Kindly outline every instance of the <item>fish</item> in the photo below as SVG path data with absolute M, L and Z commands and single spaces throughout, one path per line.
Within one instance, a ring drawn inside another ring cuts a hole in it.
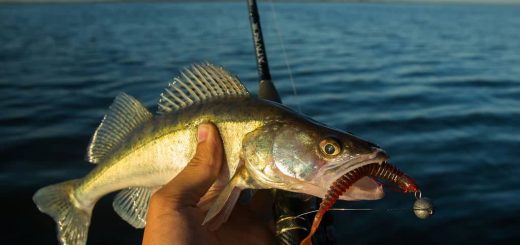
M 390 158 L 379 146 L 339 129 L 334 129 L 278 103 L 258 98 L 250 94 L 239 78 L 220 66 L 206 63 L 193 65 L 185 69 L 171 81 L 159 97 L 157 114 L 153 114 L 140 102 L 132 96 L 122 93 L 115 98 L 95 132 L 87 149 L 86 160 L 97 166 L 82 178 L 71 180 L 41 188 L 33 195 L 33 200 L 39 210 L 53 218 L 56 223 L 58 240 L 62 244 L 86 244 L 93 207 L 99 199 L 110 193 L 118 191 L 113 202 L 113 208 L 120 217 L 135 228 L 144 228 L 150 198 L 155 192 L 178 174 L 194 156 L 197 144 L 196 136 L 198 124 L 213 123 L 220 131 L 227 163 L 217 179 L 224 179 L 225 186 L 215 198 L 199 205 L 208 211 L 203 224 L 217 228 L 227 220 L 243 189 L 279 189 L 323 198 L 334 181 L 351 171 L 369 164 L 382 164 Z M 384 196 L 383 187 L 371 178 L 362 177 L 339 196 L 339 200 L 377 200 Z

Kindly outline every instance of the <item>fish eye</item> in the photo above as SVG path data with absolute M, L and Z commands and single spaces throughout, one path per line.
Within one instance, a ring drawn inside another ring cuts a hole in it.
M 327 156 L 334 156 L 338 155 L 341 151 L 341 147 L 339 143 L 336 139 L 331 138 L 327 138 L 323 140 L 322 140 L 319 145 L 321 152 Z

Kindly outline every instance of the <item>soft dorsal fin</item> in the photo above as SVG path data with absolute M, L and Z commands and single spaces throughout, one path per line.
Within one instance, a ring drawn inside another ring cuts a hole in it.
M 112 151 L 112 149 L 125 139 L 131 131 L 146 121 L 152 118 L 152 114 L 136 99 L 124 93 L 122 93 L 117 96 L 95 132 L 87 151 L 87 160 L 92 163 L 97 163 L 99 162 Z
M 243 97 L 248 97 L 249 93 L 237 77 L 228 72 L 222 68 L 211 64 L 204 64 L 200 65 L 194 65 L 190 68 L 183 71 L 180 76 L 175 78 L 169 85 L 161 95 L 158 105 L 158 113 L 163 114 L 196 104 L 222 98 Z

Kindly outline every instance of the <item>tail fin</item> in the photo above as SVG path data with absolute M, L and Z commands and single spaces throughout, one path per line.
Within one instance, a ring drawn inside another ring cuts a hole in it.
M 78 184 L 79 180 L 71 180 L 65 182 L 45 187 L 37 191 L 33 197 L 34 202 L 40 211 L 49 215 L 54 219 L 57 225 L 58 239 L 62 245 L 82 245 L 86 244 L 88 229 L 90 222 L 92 207 L 83 208 L 73 199 L 72 192 Z

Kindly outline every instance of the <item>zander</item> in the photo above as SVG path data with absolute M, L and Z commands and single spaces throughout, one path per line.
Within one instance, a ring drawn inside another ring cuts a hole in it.
M 83 178 L 72 180 L 42 188 L 34 195 L 33 200 L 41 211 L 53 217 L 57 224 L 58 238 L 62 244 L 85 244 L 92 211 L 95 204 L 102 196 L 115 191 L 121 191 L 116 195 L 113 205 L 116 212 L 135 228 L 144 228 L 150 197 L 156 190 L 176 176 L 186 165 L 194 155 L 197 144 L 196 136 L 198 124 L 210 122 L 216 125 L 222 138 L 227 162 L 219 178 L 225 180 L 226 185 L 216 198 L 210 201 L 201 200 L 200 206 L 209 209 L 204 222 L 216 228 L 226 221 L 238 199 L 241 190 L 274 188 L 324 197 L 330 187 L 335 181 L 349 172 L 369 164 L 384 164 L 388 158 L 385 152 L 375 145 L 341 130 L 333 129 L 289 109 L 280 104 L 253 97 L 236 77 L 219 67 L 207 64 L 193 66 L 174 79 L 160 96 L 157 115 L 153 115 L 136 99 L 124 93 L 117 96 L 92 138 L 87 154 L 87 160 L 98 166 Z M 373 200 L 382 198 L 384 194 L 381 186 L 368 177 L 362 177 L 338 197 L 342 200 Z

